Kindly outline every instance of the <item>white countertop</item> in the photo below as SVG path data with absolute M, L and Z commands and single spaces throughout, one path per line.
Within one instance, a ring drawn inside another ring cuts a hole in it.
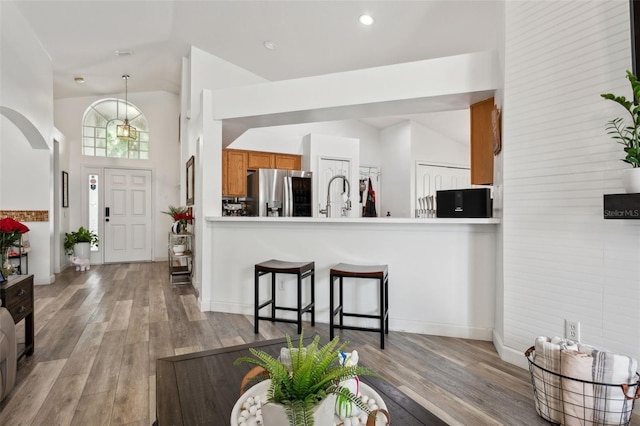
M 312 223 L 319 224 L 323 223 L 332 224 L 338 223 L 359 224 L 422 224 L 426 225 L 435 224 L 501 224 L 501 218 L 404 218 L 390 217 L 368 218 L 347 218 L 303 217 L 266 217 L 244 216 L 221 216 L 217 217 L 211 216 L 206 216 L 205 220 L 211 222 L 264 222 L 268 223 L 272 222 L 279 223 Z

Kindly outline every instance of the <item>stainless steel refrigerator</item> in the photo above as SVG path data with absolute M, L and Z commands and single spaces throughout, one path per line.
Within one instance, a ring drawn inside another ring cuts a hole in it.
M 246 202 L 250 215 L 257 216 L 312 217 L 312 172 L 306 171 L 295 171 L 279 169 L 258 169 L 247 177 L 247 198 Z

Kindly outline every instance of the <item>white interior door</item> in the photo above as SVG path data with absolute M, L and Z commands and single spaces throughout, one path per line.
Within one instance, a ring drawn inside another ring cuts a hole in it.
M 105 263 L 114 263 L 152 260 L 152 235 L 151 188 L 151 170 L 123 169 L 108 169 L 104 170 L 105 176 L 105 214 L 104 239 L 102 243 Z

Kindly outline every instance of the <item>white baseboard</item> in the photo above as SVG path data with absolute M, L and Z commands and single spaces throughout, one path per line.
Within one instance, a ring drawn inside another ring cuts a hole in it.
M 420 334 L 429 334 L 450 337 L 465 338 L 477 340 L 491 341 L 492 329 L 444 324 L 430 323 L 415 321 L 402 320 L 390 318 L 389 325 L 390 330 Z M 229 303 L 217 302 L 213 302 L 209 300 L 202 300 L 200 304 L 202 311 L 208 311 L 221 312 L 245 315 L 253 315 L 253 305 Z M 328 312 L 316 312 L 316 323 L 329 324 L 329 316 Z M 294 320 L 296 314 L 288 312 L 279 313 L 277 314 Z
M 513 348 L 505 346 L 501 338 L 498 334 L 494 332 L 493 335 L 493 344 L 501 359 L 504 361 L 528 370 L 528 361 L 524 355 L 524 351 L 519 351 Z

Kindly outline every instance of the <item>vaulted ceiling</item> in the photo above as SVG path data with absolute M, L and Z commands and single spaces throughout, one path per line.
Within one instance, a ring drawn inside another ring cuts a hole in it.
M 496 24 L 499 20 L 497 2 L 492 1 L 262 1 L 30 1 L 18 0 L 17 5 L 51 57 L 54 69 L 54 97 L 60 98 L 122 91 L 121 74 L 131 74 L 130 91 L 163 90 L 179 94 L 181 57 L 188 55 L 189 45 L 193 45 L 269 80 L 281 80 L 412 61 L 496 48 Z M 357 17 L 369 12 L 377 21 L 368 27 L 359 24 Z M 276 50 L 267 50 L 263 44 L 266 40 L 276 43 Z M 115 56 L 115 50 L 132 52 L 131 56 Z M 79 85 L 72 79 L 83 75 L 86 83 Z
M 123 91 L 122 74 L 130 74 L 129 92 L 161 90 L 179 94 L 181 58 L 188 55 L 191 44 L 268 80 L 279 80 L 317 75 L 493 49 L 497 47 L 497 26 L 501 21 L 501 1 L 468 0 L 376 1 L 306 0 L 284 1 L 190 1 L 186 0 L 138 1 L 99 0 L 93 1 L 60 1 L 2 0 L 0 4 L 14 1 L 52 59 L 54 74 L 54 98 L 60 98 L 118 93 Z M 364 13 L 372 15 L 376 22 L 370 26 L 359 24 L 358 17 Z M 272 41 L 277 47 L 272 50 L 264 48 L 264 41 Z M 76 84 L 75 76 L 83 76 L 85 84 Z M 118 57 L 116 50 L 126 54 Z

